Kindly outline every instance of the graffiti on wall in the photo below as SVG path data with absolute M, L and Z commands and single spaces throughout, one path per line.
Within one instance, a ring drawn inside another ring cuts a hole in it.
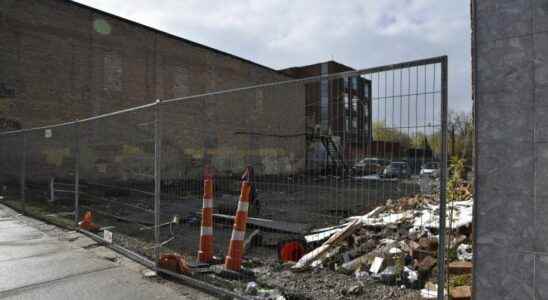
M 20 122 L 16 120 L 5 118 L 0 118 L 0 130 L 18 130 L 22 128 L 22 126 Z

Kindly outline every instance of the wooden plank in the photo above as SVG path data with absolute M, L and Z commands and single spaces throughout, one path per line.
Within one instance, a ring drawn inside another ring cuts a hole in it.
M 293 266 L 291 268 L 292 271 L 300 271 L 304 270 L 308 268 L 310 264 L 317 260 L 320 260 L 315 265 L 321 264 L 324 258 L 326 253 L 328 253 L 333 249 L 340 243 L 346 239 L 357 229 L 361 226 L 361 220 L 357 219 L 347 225 L 343 230 L 338 232 L 334 234 L 326 241 L 319 247 L 310 252 L 305 255 Z
M 249 249 L 252 245 L 252 243 L 255 237 L 260 234 L 260 230 L 258 229 L 256 229 L 245 239 L 244 244 L 244 251 L 250 250 Z
M 311 226 L 306 224 L 285 222 L 259 218 L 248 218 L 248 225 L 250 225 L 271 230 L 284 232 L 298 234 L 305 234 L 309 230 Z M 216 218 L 228 220 L 234 220 L 234 216 L 227 215 L 221 214 L 212 214 Z

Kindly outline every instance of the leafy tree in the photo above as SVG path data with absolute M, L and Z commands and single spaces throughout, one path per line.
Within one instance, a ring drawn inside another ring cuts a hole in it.
M 386 126 L 385 121 L 373 121 L 373 138 L 375 141 L 394 142 L 398 142 L 402 147 L 407 148 L 411 145 L 411 139 L 409 135 L 397 129 Z

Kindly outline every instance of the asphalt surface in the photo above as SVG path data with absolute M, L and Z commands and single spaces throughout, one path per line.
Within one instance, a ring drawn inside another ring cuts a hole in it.
M 0 299 L 137 299 L 216 299 L 208 295 L 194 289 L 156 277 L 143 276 L 146 268 L 98 244 L 86 236 L 73 231 L 67 231 L 21 215 L 0 204 Z

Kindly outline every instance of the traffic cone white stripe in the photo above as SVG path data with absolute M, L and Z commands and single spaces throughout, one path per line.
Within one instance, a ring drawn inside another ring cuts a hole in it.
M 231 240 L 239 241 L 243 241 L 245 237 L 245 231 L 236 231 L 235 229 L 232 233 Z
M 200 233 L 202 235 L 200 236 L 213 235 L 213 227 L 208 227 L 203 226 L 202 225 Z
M 203 208 L 213 208 L 213 199 L 203 199 Z
M 249 206 L 249 202 L 245 201 L 240 201 L 238 205 L 237 211 L 242 212 L 248 212 Z

